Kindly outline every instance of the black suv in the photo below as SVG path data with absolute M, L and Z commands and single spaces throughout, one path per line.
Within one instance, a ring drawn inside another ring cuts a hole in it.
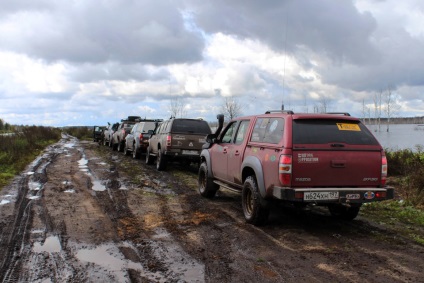
M 146 158 L 146 163 L 151 165 L 156 157 L 156 166 L 158 171 L 165 170 L 167 161 L 174 160 L 184 161 L 188 163 L 195 162 L 199 162 L 199 157 L 202 146 L 205 142 L 206 135 L 211 134 L 211 129 L 206 121 L 199 119 L 173 118 L 160 123 L 149 139 L 149 146 L 147 147 Z

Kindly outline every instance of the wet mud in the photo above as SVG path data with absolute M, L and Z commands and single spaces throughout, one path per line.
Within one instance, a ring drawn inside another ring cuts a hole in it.
M 157 172 L 154 167 L 92 142 L 78 140 L 64 135 L 61 141 L 50 147 L 7 187 L 0 192 L 0 282 L 424 282 L 424 248 L 392 232 L 361 217 L 349 223 L 333 219 L 326 210 L 318 208 L 299 211 L 289 208 L 275 207 L 267 224 L 262 227 L 255 227 L 245 223 L 242 215 L 240 195 L 225 191 L 219 191 L 216 198 L 209 200 L 200 197 L 197 191 L 197 166 L 170 164 L 166 172 Z

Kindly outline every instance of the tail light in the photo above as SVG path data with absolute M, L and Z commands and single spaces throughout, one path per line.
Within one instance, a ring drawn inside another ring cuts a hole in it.
M 291 184 L 292 170 L 292 156 L 290 155 L 282 155 L 280 156 L 279 165 L 279 177 L 280 183 L 284 186 L 290 186 Z
M 388 170 L 387 160 L 386 156 L 382 156 L 382 160 L 381 175 L 381 185 L 384 186 L 386 185 L 387 178 L 387 174 Z
M 143 135 L 144 134 L 140 133 L 139 140 L 142 141 L 143 139 Z
M 166 139 L 166 146 L 169 147 L 171 146 L 171 135 L 168 135 Z

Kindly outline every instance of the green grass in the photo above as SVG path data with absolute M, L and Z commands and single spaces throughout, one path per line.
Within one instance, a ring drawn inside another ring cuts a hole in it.
M 405 237 L 413 240 L 420 245 L 424 245 L 424 211 L 416 207 L 412 203 L 402 200 L 392 200 L 380 202 L 370 203 L 362 206 L 361 215 L 381 225 L 386 226 L 395 231 L 399 234 Z
M 362 206 L 362 212 L 368 214 L 366 215 L 378 216 L 379 219 L 387 223 L 396 222 L 401 222 L 405 224 L 424 226 L 424 211 L 414 207 L 413 205 L 407 202 L 403 201 L 392 200 L 390 201 L 376 202 L 367 204 Z
M 0 136 L 0 190 L 11 181 L 12 178 L 24 170 L 27 165 L 34 160 L 36 156 L 38 156 L 47 145 L 57 142 L 60 138 L 60 130 L 48 127 L 27 126 L 25 127 L 21 126 L 16 134 L 11 136 Z

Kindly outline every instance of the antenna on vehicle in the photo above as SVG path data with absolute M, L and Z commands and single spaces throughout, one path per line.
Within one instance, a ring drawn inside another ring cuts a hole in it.
M 286 60 L 287 56 L 286 52 L 287 48 L 287 38 L 288 22 L 287 9 L 285 12 L 286 22 L 284 34 L 284 53 L 283 72 L 283 87 L 282 85 L 283 90 L 282 104 L 282 109 L 280 110 L 284 110 L 284 105 L 285 91 L 285 87 L 286 69 Z

